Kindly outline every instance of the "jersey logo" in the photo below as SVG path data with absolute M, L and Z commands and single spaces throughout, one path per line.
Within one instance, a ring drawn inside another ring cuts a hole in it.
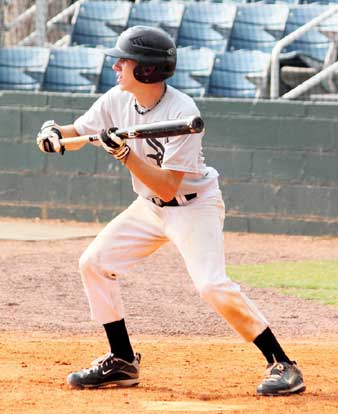
M 145 155 L 149 158 L 150 158 L 154 159 L 159 167 L 161 167 L 163 160 L 165 150 L 164 147 L 157 139 L 153 138 L 151 139 L 146 139 L 146 143 L 156 152 L 154 153 L 149 153 Z

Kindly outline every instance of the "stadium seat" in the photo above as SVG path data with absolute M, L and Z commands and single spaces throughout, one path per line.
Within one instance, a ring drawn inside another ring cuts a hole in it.
M 112 87 L 116 85 L 116 74 L 112 67 L 116 60 L 116 58 L 109 56 L 105 56 L 104 62 L 102 68 L 97 87 L 97 93 L 103 93 L 107 91 Z
M 253 1 L 251 0 L 196 0 L 198 1 L 207 1 L 213 3 L 233 4 L 235 3 L 237 4 L 241 4 L 251 2 Z M 262 0 L 258 0 L 256 1 L 260 1 Z M 191 1 L 197 1 L 193 0 Z
M 284 32 L 289 8 L 287 4 L 264 4 L 252 3 L 254 4 L 238 5 L 237 10 L 232 29 L 228 47 L 229 50 L 237 50 L 241 49 L 252 50 L 259 50 L 265 52 L 271 52 L 276 43 L 282 36 Z
M 241 50 L 235 51 L 227 51 L 222 55 L 216 57 L 214 67 L 210 77 L 208 92 L 207 96 L 238 98 L 263 98 L 267 94 L 268 80 L 268 76 L 270 64 L 270 54 L 259 51 Z
M 40 87 L 40 83 L 35 79 L 19 70 L 7 67 L 0 66 L 0 90 L 17 90 L 34 91 L 38 91 Z
M 221 54 L 227 49 L 228 44 L 228 40 L 235 16 L 236 10 L 236 5 L 232 3 L 191 2 L 187 6 L 178 35 L 177 42 L 179 46 L 184 46 L 207 47 Z
M 170 3 L 156 0 L 152 0 L 148 2 L 135 3 L 132 7 L 127 25 L 129 27 L 137 25 L 143 25 L 157 27 L 161 28 L 171 35 L 176 42 L 178 30 L 181 24 L 185 8 L 184 4 L 180 2 L 172 1 Z
M 302 0 L 257 0 L 255 1 L 247 1 L 247 3 L 260 2 L 267 4 L 278 4 L 283 3 L 289 5 L 295 5 L 302 4 Z
M 98 46 L 111 47 L 115 45 L 118 35 L 126 28 L 131 8 L 131 2 L 118 0 L 114 1 L 88 1 L 81 4 L 76 14 L 74 15 L 71 36 L 71 45 L 82 45 L 94 47 Z
M 336 14 L 324 21 L 316 27 L 310 30 L 285 48 L 281 57 L 281 61 L 288 61 L 291 66 L 293 61 L 297 61 L 293 66 L 302 66 L 313 67 L 317 69 L 321 68 L 330 51 L 330 47 L 333 43 L 328 36 L 338 33 L 338 12 Z M 315 4 L 307 5 L 291 6 L 284 33 L 284 37 L 321 14 L 327 10 L 330 6 Z
M 174 76 L 168 79 L 168 84 L 180 90 L 193 97 L 200 97 L 204 96 L 207 90 L 210 75 L 214 64 L 215 54 L 212 50 L 207 48 L 179 47 L 177 50 L 177 64 Z
M 42 87 L 43 90 L 65 92 L 91 93 L 96 91 L 98 79 L 103 65 L 104 53 L 99 49 L 73 46 L 75 47 L 55 48 L 51 50 L 49 59 Z
M 47 48 L 39 47 L 20 47 L 10 47 L 0 48 L 0 64 L 3 85 L 8 85 L 5 87 L 12 89 L 20 89 L 39 90 L 41 85 L 46 68 L 49 56 L 49 51 Z M 13 70 L 13 74 L 10 74 L 11 70 Z M 12 87 L 10 87 L 12 81 L 13 83 Z
M 337 3 L 337 0 L 301 0 L 300 3 L 301 4 L 313 4 L 313 3 L 322 5 L 326 5 L 330 4 Z

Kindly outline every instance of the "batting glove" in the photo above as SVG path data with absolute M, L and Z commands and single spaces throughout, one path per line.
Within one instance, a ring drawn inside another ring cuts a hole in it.
M 99 136 L 100 143 L 104 150 L 115 157 L 116 159 L 121 160 L 126 159 L 127 155 L 129 154 L 130 148 L 126 143 L 124 139 L 122 139 L 115 134 L 116 128 L 110 128 L 106 130 L 102 130 Z
M 52 119 L 48 121 L 44 122 L 38 135 L 36 141 L 39 148 L 42 152 L 53 153 L 51 152 L 61 153 L 62 156 L 65 151 L 65 147 L 61 144 L 60 140 L 63 138 L 61 133 L 59 129 L 57 128 L 57 124 Z

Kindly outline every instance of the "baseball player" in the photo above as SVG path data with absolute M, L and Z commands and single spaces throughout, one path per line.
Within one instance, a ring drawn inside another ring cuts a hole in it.
M 100 131 L 100 144 L 107 153 L 121 162 L 131 173 L 133 188 L 138 197 L 128 208 L 110 222 L 95 238 L 81 256 L 79 265 L 85 290 L 88 297 L 92 318 L 104 327 L 110 348 L 108 353 L 94 361 L 89 368 L 70 373 L 67 379 L 69 386 L 77 388 L 98 387 L 113 384 L 121 386 L 132 386 L 139 383 L 141 354 L 134 353 L 127 331 L 119 285 L 119 276 L 124 274 L 128 269 L 169 241 L 174 243 L 183 257 L 189 274 L 202 299 L 222 317 L 246 341 L 253 342 L 266 358 L 268 366 L 264 379 L 256 390 L 259 395 L 273 395 L 297 393 L 305 390 L 302 374 L 295 362 L 289 359 L 273 334 L 265 317 L 241 290 L 239 285 L 230 280 L 225 271 L 223 224 L 225 212 L 222 196 L 218 183 L 218 174 L 215 169 L 206 165 L 202 153 L 202 143 L 203 133 L 156 139 L 128 140 L 128 144 L 107 128 L 125 128 L 129 126 L 200 115 L 193 99 L 166 84 L 165 80 L 174 74 L 176 63 L 176 47 L 169 35 L 157 28 L 142 26 L 134 26 L 122 32 L 115 47 L 104 53 L 117 58 L 113 68 L 117 77 L 117 85 L 98 98 L 91 108 L 70 125 L 59 126 L 51 120 L 43 125 L 36 141 L 41 151 L 62 153 L 66 150 L 78 150 L 83 144 L 62 145 L 59 139 L 79 135 L 92 134 Z

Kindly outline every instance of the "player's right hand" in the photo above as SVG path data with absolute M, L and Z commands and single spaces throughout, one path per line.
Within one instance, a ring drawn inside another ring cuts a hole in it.
M 36 142 L 40 150 L 43 152 L 51 153 L 52 152 L 60 153 L 63 155 L 65 148 L 60 141 L 63 137 L 57 125 L 52 119 L 48 121 L 44 122 L 42 126 L 40 131 L 37 136 Z
M 130 151 L 130 147 L 126 144 L 125 140 L 119 137 L 114 133 L 118 128 L 110 128 L 105 130 L 102 130 L 99 136 L 99 140 L 101 145 L 104 150 L 115 157 L 116 159 L 121 160 L 126 159 Z

